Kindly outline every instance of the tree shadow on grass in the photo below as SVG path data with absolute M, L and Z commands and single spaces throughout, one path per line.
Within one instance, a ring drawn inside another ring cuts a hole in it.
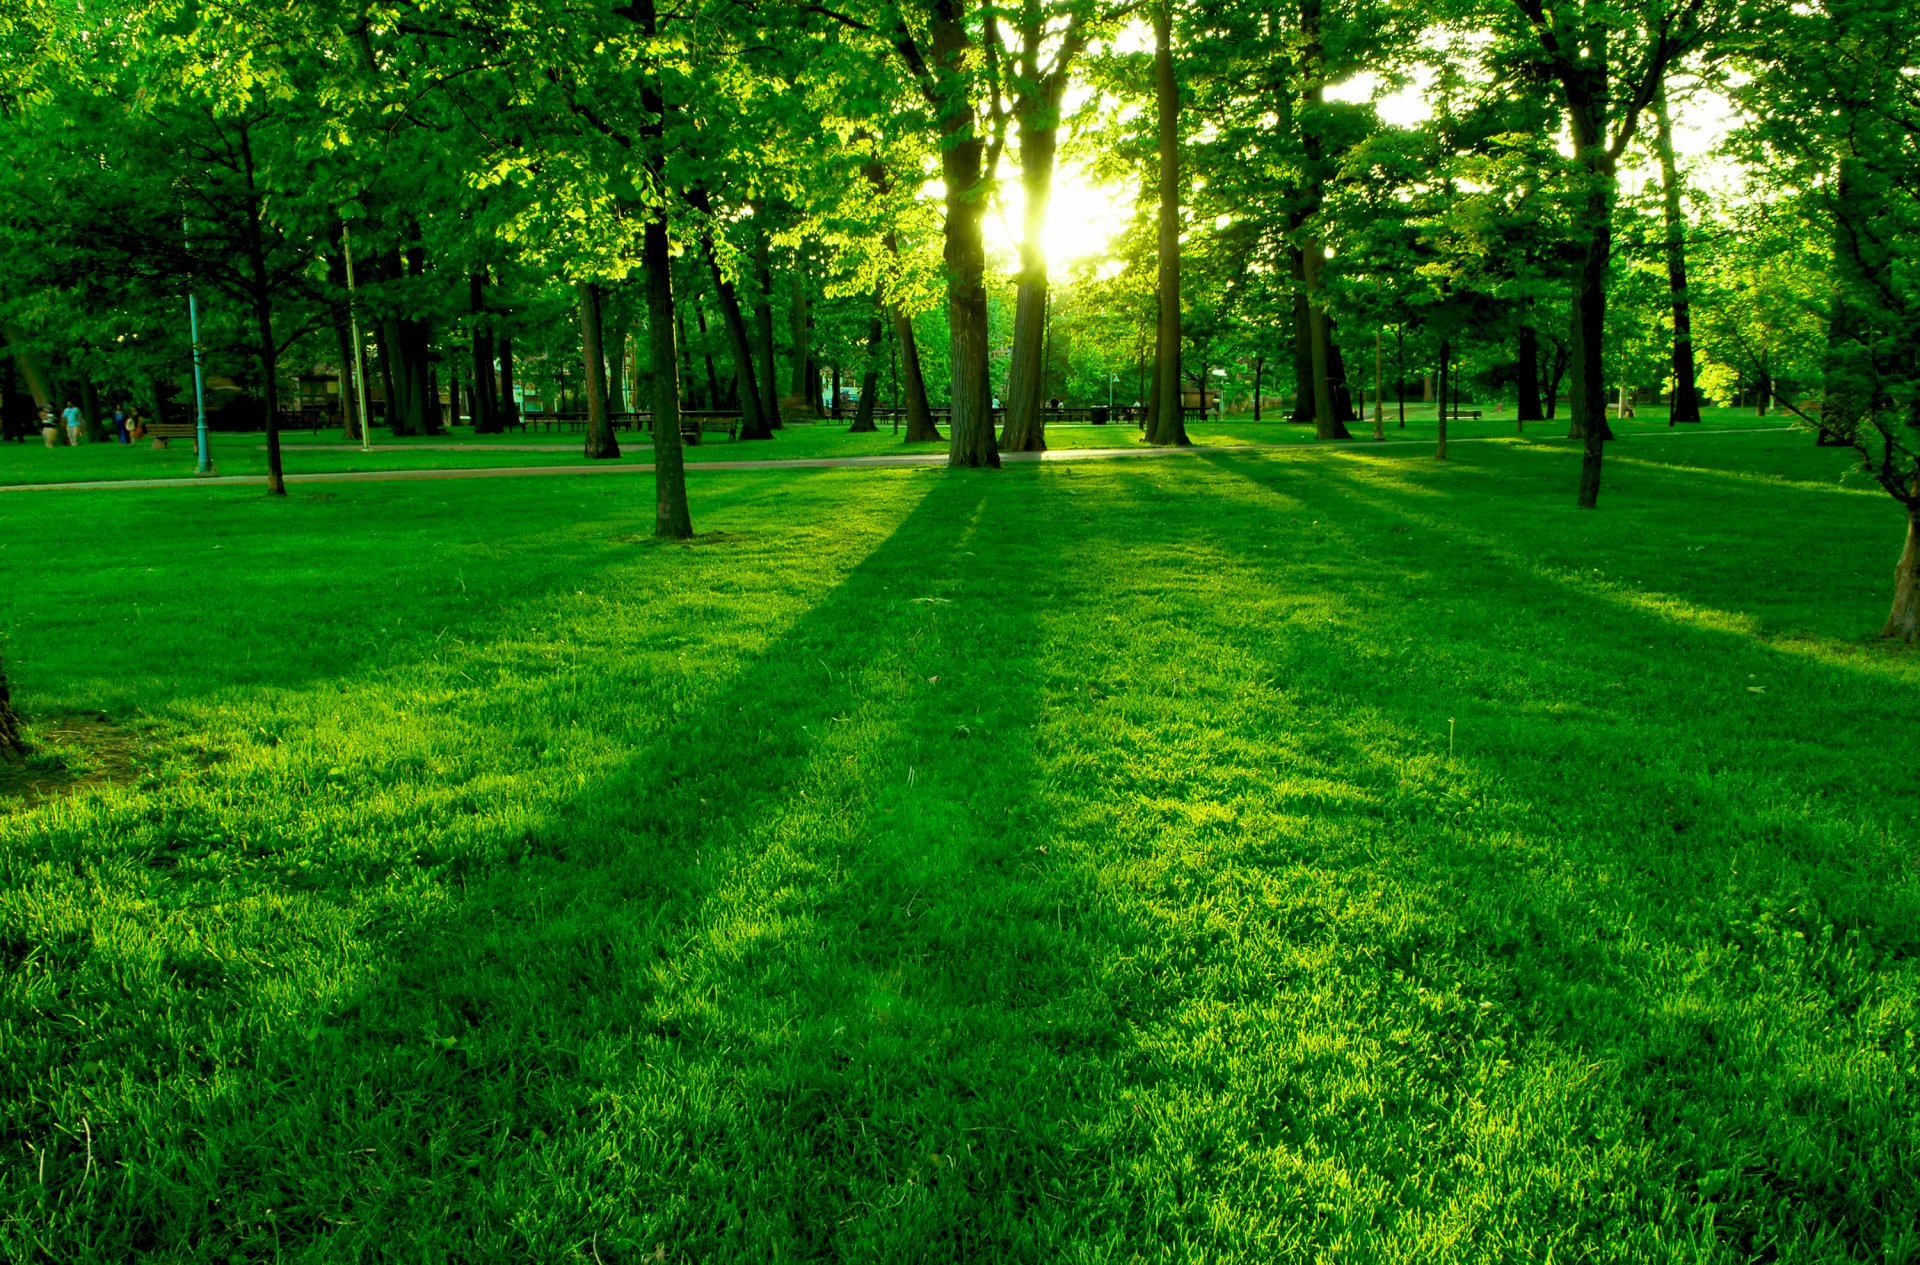
M 1500 535 L 1452 524 L 1341 469 L 1223 460 L 1216 468 L 1262 489 L 1233 499 L 1235 528 L 1207 542 L 1284 590 L 1305 570 L 1253 545 L 1328 518 L 1342 522 L 1358 622 L 1335 618 L 1301 631 L 1223 626 L 1233 644 L 1254 647 L 1247 674 L 1292 683 L 1299 717 L 1328 748 L 1318 768 L 1345 791 L 1323 804 L 1334 846 L 1287 845 L 1285 860 L 1322 867 L 1321 910 L 1304 922 L 1314 940 L 1366 935 L 1376 991 L 1326 1021 L 1330 1041 L 1344 1030 L 1354 1064 L 1396 1069 L 1377 1100 L 1425 1124 L 1408 1155 L 1375 1149 L 1385 1132 L 1322 1136 L 1363 1173 L 1399 1175 L 1425 1192 L 1388 1200 L 1410 1227 L 1473 1205 L 1545 1245 L 1560 1231 L 1577 1247 L 1606 1217 L 1580 1190 L 1608 1188 L 1614 1214 L 1645 1228 L 1644 1252 L 1670 1227 L 1666 1250 L 1701 1242 L 1740 1254 L 1836 1250 L 1867 1257 L 1910 1250 L 1916 1205 L 1900 1159 L 1916 1142 L 1900 1102 L 1920 1086 L 1889 1043 L 1888 1022 L 1917 1003 L 1911 970 L 1920 910 L 1908 848 L 1885 825 L 1901 762 L 1877 757 L 1911 705 L 1846 669 L 1780 655 L 1749 637 L 1667 621 L 1534 571 Z M 1451 570 L 1469 577 L 1429 596 L 1403 578 Z M 1454 720 L 1467 738 L 1456 757 L 1443 744 Z M 1744 688 L 1750 671 L 1771 683 L 1766 701 Z
M 403 671 L 455 641 L 496 636 L 505 617 L 546 595 L 583 585 L 625 555 L 599 528 L 609 511 L 628 509 L 636 527 L 645 502 L 634 485 L 540 480 L 524 487 L 502 482 L 347 486 L 320 494 L 299 487 L 283 502 L 238 489 L 183 492 L 73 494 L 74 520 L 61 524 L 58 547 L 33 550 L 22 532 L 3 560 L 11 582 L 9 667 L 21 706 L 31 713 L 176 714 L 203 699 L 230 700 L 236 692 L 294 690 L 392 667 Z M 701 514 L 725 516 L 761 491 L 745 482 L 701 487 Z M 0 510 L 24 511 L 40 503 L 7 503 Z
M 1100 1078 L 1072 1074 L 1103 1059 L 1120 1033 L 1087 992 L 1089 942 L 1073 905 L 1074 876 L 1051 862 L 1031 730 L 1050 549 L 1002 558 L 983 523 L 993 484 L 941 477 L 889 538 L 761 655 L 707 696 L 683 697 L 645 746 L 507 843 L 510 864 L 446 861 L 442 878 L 465 885 L 442 913 L 383 931 L 363 989 L 323 1022 L 261 1036 L 255 1061 L 227 1072 L 144 1149 L 107 1134 L 96 1157 L 115 1172 L 58 1220 L 63 1237 L 102 1217 L 136 1218 L 148 1244 L 165 1249 L 422 1258 L 642 1259 L 658 1245 L 684 1259 L 1000 1259 L 1051 1256 L 1077 1234 L 1074 1154 Z

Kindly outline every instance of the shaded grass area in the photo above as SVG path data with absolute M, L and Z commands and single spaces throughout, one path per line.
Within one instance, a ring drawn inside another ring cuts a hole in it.
M 477 1259 L 1283 1259 L 1908 1260 L 1920 1252 L 1914 1095 L 1920 1076 L 1920 776 L 1910 753 L 1920 660 L 1872 643 L 1899 525 L 1888 505 L 1833 484 L 1834 456 L 1760 436 L 1717 439 L 1722 462 L 1618 460 L 1600 514 L 1573 511 L 1570 450 L 1479 444 L 1444 466 L 1384 449 L 1004 470 L 695 475 L 696 543 L 654 546 L 642 497 L 589 482 L 303 489 L 280 505 L 235 489 L 114 495 L 130 531 L 105 542 L 4 501 L 10 668 L 30 712 L 106 707 L 159 748 L 144 778 L 1 816 L 0 1253 L 10 1258 Z M 153 654 L 95 649 L 122 643 L 132 593 Z M 58 552 L 14 548 L 29 527 L 72 542 Z

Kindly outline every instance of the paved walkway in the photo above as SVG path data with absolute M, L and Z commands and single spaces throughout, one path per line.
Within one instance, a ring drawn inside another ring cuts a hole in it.
M 651 474 L 654 464 L 622 462 L 573 465 L 287 473 L 287 484 L 412 481 Z M 1183 448 L 1148 447 L 1057 449 L 1041 453 L 1001 453 L 1002 461 L 1009 464 L 1127 459 L 1165 459 L 1252 452 L 1292 451 L 1302 453 L 1340 449 L 1414 446 L 1432 448 L 1432 438 L 1377 441 L 1367 438 L 1321 443 L 1206 445 Z M 726 471 L 935 467 L 947 465 L 945 452 L 877 456 L 686 462 L 687 471 Z M 0 486 L 0 493 L 223 486 L 263 485 L 265 474 L 152 479 L 130 479 Z M 1792 425 L 1736 429 L 1651 431 L 1635 438 L 1681 435 L 1701 436 L 1795 431 Z M 1450 443 L 1507 442 L 1513 436 L 1480 436 L 1455 438 Z M 388 450 L 409 451 L 416 446 L 393 446 Z

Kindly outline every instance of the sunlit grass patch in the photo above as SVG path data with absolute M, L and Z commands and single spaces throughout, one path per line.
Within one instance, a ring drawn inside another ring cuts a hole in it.
M 1012 467 L 990 476 L 904 471 L 695 474 L 696 543 L 654 545 L 639 489 L 589 482 L 338 488 L 277 506 L 241 490 L 114 494 L 126 534 L 49 553 L 8 545 L 7 662 L 30 714 L 103 707 L 174 752 L 130 784 L 93 786 L 0 816 L 0 1120 L 1 1255 L 639 1259 L 1069 1259 L 1659 1259 L 1899 1257 L 1917 1250 L 1911 1100 L 1920 1083 L 1920 863 L 1910 742 L 1920 662 L 1861 644 L 1878 617 L 1895 516 L 1865 498 L 1645 466 L 1591 515 L 1571 508 L 1571 458 L 1483 443 L 1440 465 L 1417 453 L 1236 452 L 1165 462 Z

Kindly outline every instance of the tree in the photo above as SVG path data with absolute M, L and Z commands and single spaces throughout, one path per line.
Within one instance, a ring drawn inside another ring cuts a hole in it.
M 1146 426 L 1147 441 L 1159 445 L 1185 445 L 1190 442 L 1184 429 L 1180 364 L 1181 360 L 1180 189 L 1179 87 L 1173 63 L 1171 0 L 1156 0 L 1152 14 L 1154 34 L 1154 71 L 1158 173 L 1158 314 L 1156 328 L 1153 402 Z
M 1584 509 L 1597 507 L 1605 441 L 1612 437 L 1605 420 L 1606 379 L 1603 352 L 1613 215 L 1619 158 L 1636 135 L 1640 120 L 1676 62 L 1706 41 L 1710 0 L 1634 0 L 1623 4 L 1605 0 L 1577 0 L 1548 8 L 1544 0 L 1512 0 L 1524 22 L 1527 59 L 1558 85 L 1581 183 L 1583 247 L 1570 316 L 1571 433 L 1584 441 L 1578 503 Z

